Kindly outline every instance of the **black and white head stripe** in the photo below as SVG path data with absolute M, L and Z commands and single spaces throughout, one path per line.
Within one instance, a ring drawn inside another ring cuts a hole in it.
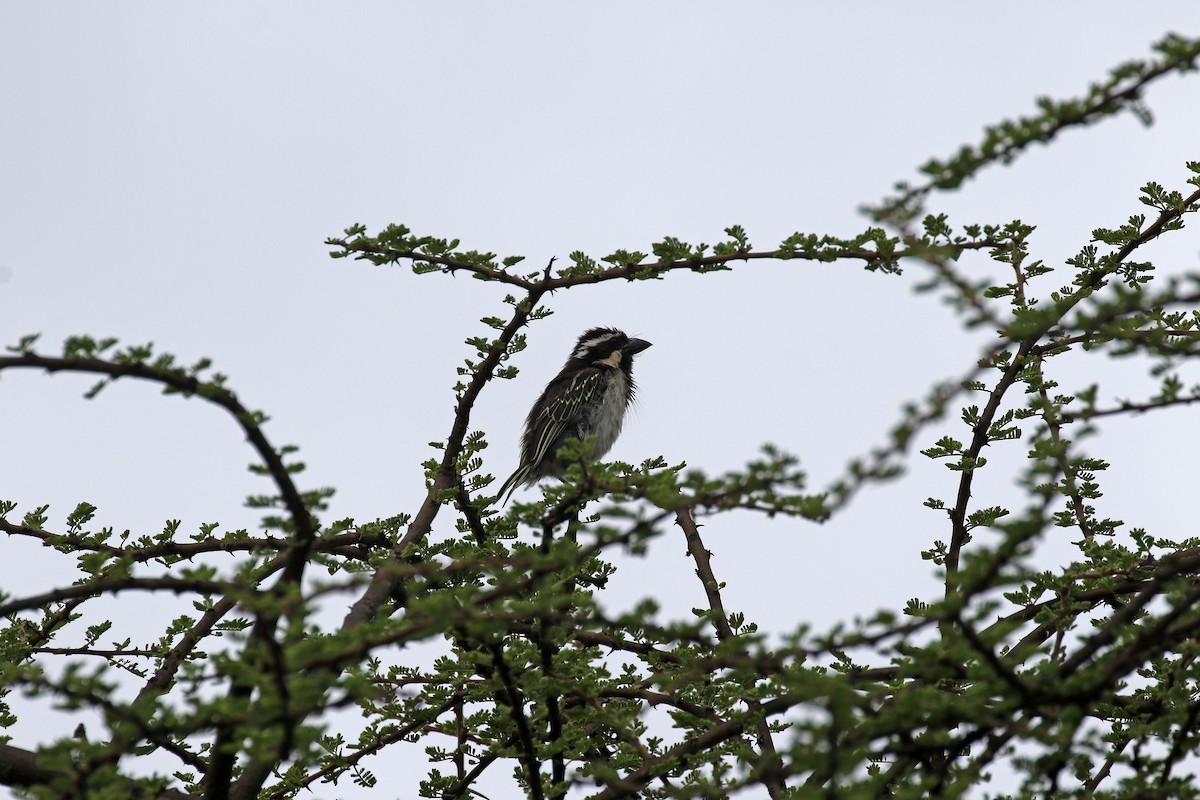
M 571 356 L 575 360 L 591 361 L 596 358 L 603 358 L 624 345 L 628 340 L 627 335 L 617 329 L 609 328 L 594 328 L 585 332 L 580 338 Z

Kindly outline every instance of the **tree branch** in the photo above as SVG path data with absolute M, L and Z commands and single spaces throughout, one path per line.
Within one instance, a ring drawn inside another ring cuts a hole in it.
M 720 594 L 720 584 L 717 580 L 711 566 L 710 554 L 704 546 L 689 506 L 683 505 L 676 511 L 676 521 L 685 534 L 689 552 L 696 566 L 696 573 L 703 585 L 708 599 L 711 620 L 716 630 L 718 639 L 723 642 L 733 638 L 735 633 L 729 623 Z M 760 768 L 761 780 L 772 800 L 783 800 L 787 792 L 786 783 L 778 776 L 782 774 L 782 763 L 778 756 L 768 722 L 764 716 L 755 726 L 756 739 L 761 751 L 762 763 L 755 765 Z M 758 714 L 762 709 L 761 704 L 753 698 L 743 700 L 751 714 Z

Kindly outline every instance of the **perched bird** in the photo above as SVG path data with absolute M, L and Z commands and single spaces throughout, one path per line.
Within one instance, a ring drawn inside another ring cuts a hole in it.
M 635 394 L 636 388 L 632 375 L 633 356 L 650 347 L 652 343 L 632 337 L 615 328 L 593 328 L 582 334 L 563 368 L 547 386 L 530 411 L 525 424 L 518 467 L 502 486 L 498 496 L 505 504 L 518 485 L 530 486 L 545 477 L 561 477 L 568 466 L 557 458 L 556 453 L 568 440 L 595 437 L 594 445 L 586 455 L 587 460 L 598 460 L 606 454 L 620 433 L 625 413 Z

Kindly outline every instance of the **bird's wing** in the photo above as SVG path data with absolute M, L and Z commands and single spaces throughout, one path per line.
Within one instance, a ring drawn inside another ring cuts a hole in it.
M 534 446 L 527 463 L 540 464 L 544 458 L 555 456 L 549 450 L 573 421 L 577 419 L 581 408 L 591 399 L 602 385 L 602 371 L 598 369 L 586 369 L 575 374 L 565 389 L 550 400 L 540 412 L 535 422 L 538 435 L 533 442 Z

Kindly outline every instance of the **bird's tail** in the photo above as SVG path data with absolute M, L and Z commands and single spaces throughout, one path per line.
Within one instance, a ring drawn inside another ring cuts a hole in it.
M 506 505 L 512 494 L 519 485 L 528 482 L 530 470 L 529 466 L 523 464 L 516 469 L 502 485 L 497 496 L 500 501 L 501 508 Z

